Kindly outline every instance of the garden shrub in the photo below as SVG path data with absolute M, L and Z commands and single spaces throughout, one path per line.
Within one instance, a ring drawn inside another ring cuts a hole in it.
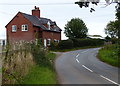
M 58 48 L 61 49 L 69 49 L 73 48 L 73 41 L 69 39 L 70 40 L 61 40 L 58 45 Z

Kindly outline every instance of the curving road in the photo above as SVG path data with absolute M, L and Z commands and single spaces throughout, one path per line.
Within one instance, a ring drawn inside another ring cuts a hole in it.
M 85 49 L 73 51 L 65 53 L 64 53 L 56 59 L 55 65 L 57 73 L 58 73 L 58 77 L 59 77 L 60 84 L 110 84 L 117 86 L 119 85 L 118 77 L 119 77 L 118 71 L 120 71 L 120 69 L 117 68 L 109 65 L 100 61 L 96 58 L 96 54 L 99 52 L 97 51 L 101 48 L 93 48 L 89 49 Z

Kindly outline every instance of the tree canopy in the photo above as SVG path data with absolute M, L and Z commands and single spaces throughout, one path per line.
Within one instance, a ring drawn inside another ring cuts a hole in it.
M 74 3 L 77 4 L 78 4 L 80 8 L 85 7 L 85 8 L 89 7 L 89 4 L 98 5 L 100 2 L 100 0 L 80 0 Z M 105 4 L 103 5 L 107 6 L 113 3 L 117 3 L 117 5 L 120 5 L 120 0 L 105 0 Z M 90 12 L 92 12 L 96 10 L 92 7 L 91 9 L 90 7 Z
M 117 21 L 116 25 L 118 29 L 118 37 L 120 40 L 120 2 L 117 6 L 116 11 L 117 11 L 116 14 Z
M 116 7 L 116 20 L 114 21 L 110 21 L 107 25 L 105 29 L 105 33 L 111 37 L 112 38 L 116 38 L 114 37 L 120 38 L 120 3 L 118 3 L 118 5 Z
M 84 20 L 82 20 L 78 18 L 74 18 L 69 21 L 67 23 L 64 28 L 65 28 L 65 31 L 64 32 L 67 37 L 72 38 L 86 38 L 87 36 L 88 29 L 83 21 Z
M 105 29 L 105 33 L 111 37 L 111 38 L 115 38 L 118 37 L 118 21 L 110 21 L 107 25 Z

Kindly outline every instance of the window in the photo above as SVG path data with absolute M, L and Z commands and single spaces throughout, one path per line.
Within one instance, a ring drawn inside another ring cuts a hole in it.
M 56 38 L 55 40 L 54 38 L 54 42 L 57 42 Z
M 48 24 L 48 28 L 50 31 L 50 22 L 48 20 L 47 26 Z
M 12 25 L 12 32 L 16 32 L 17 30 L 17 26 L 16 25 Z
M 23 25 L 21 26 L 22 30 L 23 31 L 28 31 L 28 25 Z
M 59 40 L 54 39 L 55 44 L 56 43 L 59 43 Z
M 48 39 L 47 41 L 47 45 L 50 46 L 51 42 L 51 39 Z

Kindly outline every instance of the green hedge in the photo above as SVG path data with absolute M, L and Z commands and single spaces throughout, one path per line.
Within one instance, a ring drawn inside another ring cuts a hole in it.
M 80 47 L 93 46 L 99 46 L 104 44 L 104 40 L 100 39 L 77 39 L 73 38 L 75 39 L 63 40 L 58 44 L 59 49 L 70 49 L 74 47 L 75 48 Z
M 74 43 L 74 47 L 78 47 L 91 46 L 96 46 L 103 45 L 104 44 L 104 40 L 98 39 L 72 39 L 73 43 Z
M 69 39 L 70 40 L 61 40 L 58 45 L 58 48 L 61 49 L 69 49 L 73 48 L 73 41 Z

